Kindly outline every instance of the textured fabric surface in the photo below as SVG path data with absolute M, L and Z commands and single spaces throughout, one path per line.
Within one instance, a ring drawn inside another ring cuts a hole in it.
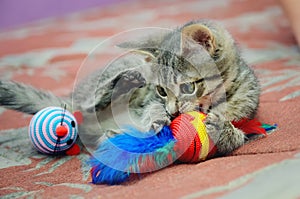
M 47 89 L 60 96 L 68 95 L 72 89 L 77 72 L 89 51 L 98 43 L 120 32 L 130 29 L 150 26 L 172 28 L 193 19 L 208 18 L 219 20 L 232 33 L 242 50 L 242 54 L 253 67 L 260 80 L 263 91 L 257 119 L 265 123 L 276 123 L 279 127 L 277 131 L 265 138 L 248 143 L 227 157 L 216 158 L 197 164 L 184 164 L 172 166 L 145 176 L 138 180 L 119 186 L 93 185 L 89 176 L 88 153 L 83 152 L 77 156 L 54 157 L 40 154 L 31 147 L 27 130 L 31 116 L 0 108 L 0 197 L 7 198 L 27 197 L 58 198 L 199 198 L 215 198 L 219 197 L 230 198 L 300 198 L 299 192 L 300 142 L 299 122 L 300 118 L 300 54 L 288 22 L 276 0 L 264 0 L 258 1 L 242 0 L 171 0 L 147 1 L 134 1 L 93 9 L 62 17 L 44 20 L 17 28 L 0 32 L 0 78 L 23 82 L 42 89 Z M 110 55 L 109 51 L 104 50 L 97 58 L 97 66 L 102 66 Z

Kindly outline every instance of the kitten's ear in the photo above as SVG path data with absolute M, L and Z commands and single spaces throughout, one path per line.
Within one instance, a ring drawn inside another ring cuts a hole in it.
M 209 28 L 201 24 L 190 24 L 192 25 L 188 25 L 182 28 L 181 33 L 181 48 L 182 52 L 186 51 L 188 48 L 188 41 L 192 40 L 193 41 L 199 44 L 205 48 L 211 56 L 212 55 L 213 55 L 215 51 L 216 47 L 214 36 Z
M 131 50 L 131 52 L 143 55 L 145 56 L 145 60 L 146 62 L 150 62 L 154 60 L 155 58 L 155 56 L 153 52 L 141 49 L 134 49 L 136 50 Z
M 152 47 L 146 47 L 150 45 L 146 43 L 132 42 L 124 42 L 117 45 L 117 47 L 118 47 L 130 50 L 130 52 L 140 54 L 144 56 L 145 56 L 145 60 L 146 62 L 150 62 L 155 59 L 157 52 L 156 54 L 156 49 Z
M 127 41 L 119 44 L 118 43 L 117 47 L 130 50 L 133 52 L 144 55 L 147 55 L 149 61 L 156 57 L 157 57 L 158 53 L 159 53 L 159 49 L 161 46 L 161 44 L 164 40 L 165 36 L 171 32 L 171 30 L 167 29 L 149 29 L 148 33 L 143 32 L 141 32 L 147 36 L 137 37 L 136 39 Z

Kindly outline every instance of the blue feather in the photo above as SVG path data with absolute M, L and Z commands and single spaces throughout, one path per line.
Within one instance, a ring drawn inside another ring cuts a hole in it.
M 165 126 L 159 133 L 155 134 L 152 132 L 143 133 L 135 129 L 127 129 L 127 131 L 112 138 L 110 138 L 101 143 L 90 161 L 93 168 L 91 172 L 92 176 L 92 182 L 95 184 L 105 183 L 110 185 L 117 184 L 127 181 L 132 173 L 142 173 L 154 171 L 165 167 L 174 162 L 178 158 L 174 150 L 174 145 L 176 141 L 172 134 L 170 127 Z

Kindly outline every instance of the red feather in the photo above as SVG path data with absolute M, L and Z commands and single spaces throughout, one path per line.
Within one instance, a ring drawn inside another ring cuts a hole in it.
M 232 124 L 237 128 L 242 130 L 245 134 L 245 135 L 252 134 L 262 134 L 266 136 L 267 134 L 266 130 L 262 127 L 262 123 L 260 123 L 257 119 L 253 119 L 251 120 L 246 118 L 238 121 L 233 121 Z

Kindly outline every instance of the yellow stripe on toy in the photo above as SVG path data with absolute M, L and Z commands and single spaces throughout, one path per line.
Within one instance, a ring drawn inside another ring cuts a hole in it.
M 192 126 L 193 125 L 197 132 L 200 140 L 201 145 L 202 145 L 200 154 L 199 155 L 199 160 L 204 160 L 207 158 L 209 151 L 209 139 L 207 134 L 205 125 L 204 125 L 203 121 L 206 117 L 206 115 L 202 113 L 193 111 L 195 112 L 190 112 L 186 113 L 194 117 L 194 120 L 191 121 Z

